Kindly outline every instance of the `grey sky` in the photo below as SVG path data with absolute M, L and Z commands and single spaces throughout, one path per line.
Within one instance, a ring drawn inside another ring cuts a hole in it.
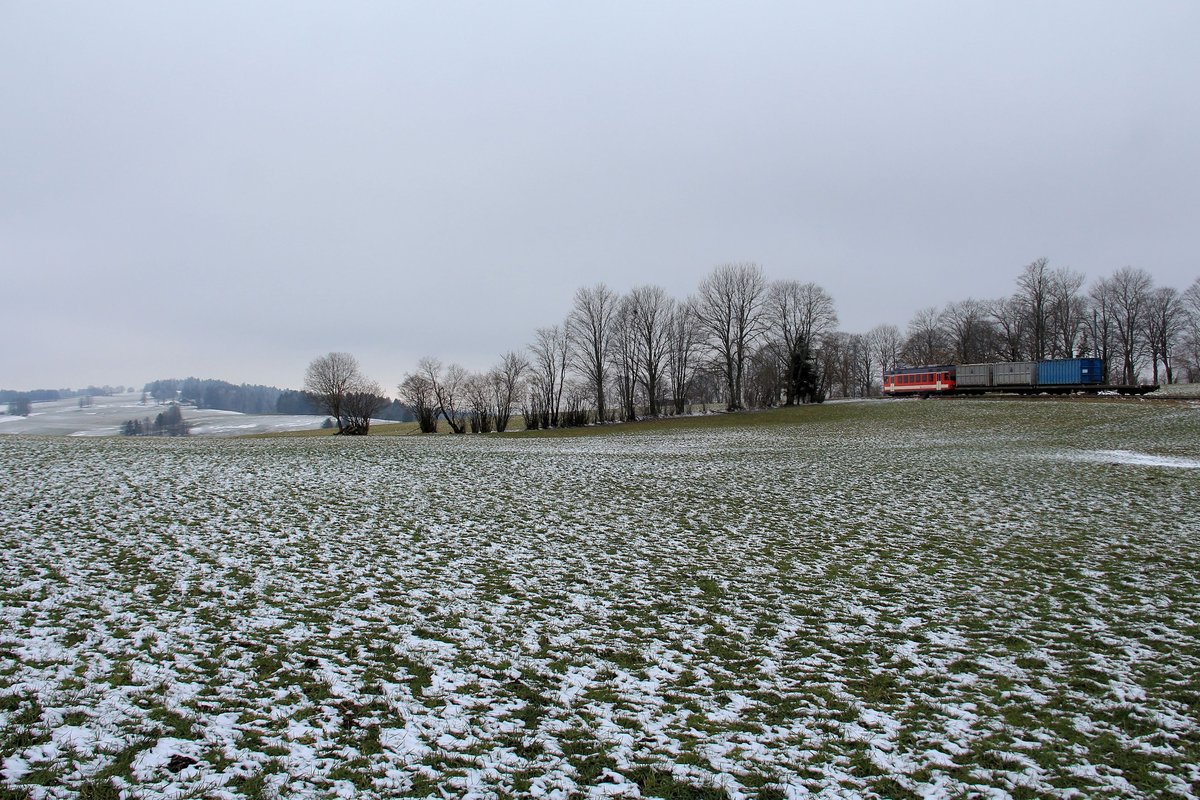
M 920 307 L 1011 292 L 1019 268 L 1040 255 L 1098 278 L 1130 263 L 1183 290 L 1200 274 L 1200 3 L 390 3 L 22 3 L 0 0 L 0 312 L 7 341 L 0 351 L 0 388 L 62 387 L 191 375 L 298 387 L 309 359 L 332 349 L 354 352 L 371 376 L 392 388 L 423 354 L 481 369 L 566 314 L 575 288 L 602 280 L 619 291 L 654 282 L 682 298 L 719 262 L 757 261 L 771 277 L 817 281 L 833 294 L 846 331 L 905 321 Z

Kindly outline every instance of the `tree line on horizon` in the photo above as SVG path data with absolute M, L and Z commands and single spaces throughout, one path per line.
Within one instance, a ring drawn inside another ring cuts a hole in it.
M 27 391 L 0 389 L 0 404 L 6 404 L 7 414 L 13 416 L 28 416 L 32 410 L 32 403 L 51 402 L 80 397 L 80 408 L 90 406 L 92 397 L 120 394 L 126 391 L 126 387 L 122 385 L 114 386 L 91 386 L 81 389 L 36 389 Z
M 233 384 L 222 380 L 190 377 L 183 379 L 160 379 L 146 383 L 143 388 L 144 396 L 161 404 L 175 402 L 201 409 L 223 410 L 246 414 L 266 415 L 273 414 L 296 415 L 315 415 L 323 413 L 309 394 L 303 391 L 256 384 Z M 411 420 L 411 413 L 397 401 L 392 401 L 382 409 L 376 418 L 403 421 Z
M 883 323 L 862 334 L 840 331 L 833 298 L 816 283 L 768 279 L 754 263 L 721 264 L 702 280 L 694 294 L 680 301 L 655 285 L 638 286 L 622 296 L 601 283 L 576 290 L 570 311 L 560 323 L 536 329 L 528 347 L 504 353 L 492 369 L 476 373 L 429 356 L 403 377 L 394 400 L 378 384 L 365 378 L 350 354 L 329 354 L 311 363 L 302 391 L 197 378 L 156 380 L 145 385 L 143 394 L 156 400 L 245 413 L 328 414 L 342 433 L 367 432 L 370 419 L 416 420 L 422 431 L 435 431 L 443 422 L 455 433 L 505 431 L 513 415 L 521 415 L 525 428 L 549 428 L 677 414 L 718 405 L 730 410 L 878 395 L 882 372 L 903 365 L 1016 361 L 1095 356 L 1104 359 L 1107 383 L 1200 381 L 1200 277 L 1185 290 L 1156 285 L 1148 271 L 1127 266 L 1088 284 L 1085 274 L 1038 259 L 1021 268 L 1012 295 L 988 300 L 970 298 L 917 310 L 904 329 Z M 78 390 L 0 391 L 10 414 L 29 414 L 31 402 L 114 393 L 108 386 Z
M 718 265 L 687 299 L 675 299 L 657 285 L 638 286 L 622 296 L 601 283 L 576 290 L 570 311 L 560 323 L 536 329 L 528 347 L 504 353 L 492 369 L 477 373 L 431 356 L 422 358 L 398 385 L 398 402 L 409 410 L 423 432 L 435 432 L 443 422 L 455 433 L 504 431 L 517 413 L 527 429 L 552 428 L 679 414 L 717 404 L 728 410 L 823 401 L 830 397 L 877 396 L 883 372 L 905 365 L 1098 357 L 1106 362 L 1106 383 L 1136 383 L 1148 374 L 1153 383 L 1200 380 L 1200 277 L 1186 291 L 1156 286 L 1148 271 L 1127 266 L 1087 286 L 1084 274 L 1039 258 L 1020 270 L 1013 295 L 991 300 L 968 299 L 920 309 L 903 329 L 886 323 L 863 333 L 840 332 L 834 299 L 816 283 L 768 279 L 756 263 Z M 376 382 L 366 379 L 349 353 L 330 353 L 310 363 L 304 392 L 348 434 L 366 434 L 374 409 L 389 402 Z

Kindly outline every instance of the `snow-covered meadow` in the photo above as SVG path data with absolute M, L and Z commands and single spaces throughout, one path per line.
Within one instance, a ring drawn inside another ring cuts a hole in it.
M 136 440 L 0 437 L 0 753 L 5 787 L 37 797 L 521 797 L 1196 796 L 1200 790 L 1200 472 L 1200 405 L 1162 402 L 981 400 L 834 404 L 718 423 L 567 438 L 457 437 Z

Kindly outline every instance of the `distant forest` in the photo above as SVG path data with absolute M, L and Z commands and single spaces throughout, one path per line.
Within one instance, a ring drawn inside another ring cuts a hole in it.
M 146 383 L 142 389 L 145 399 L 161 403 L 179 403 L 201 409 L 222 410 L 248 414 L 320 415 L 324 413 L 305 392 L 255 384 L 233 384 L 223 380 L 190 377 L 183 379 L 160 379 Z M 77 389 L 0 390 L 0 404 L 7 404 L 12 415 L 28 415 L 30 403 L 54 402 L 66 399 L 110 396 L 135 391 L 134 387 L 104 385 Z M 413 414 L 397 400 L 388 399 L 375 419 L 413 421 Z
M 305 392 L 261 385 L 246 384 L 236 385 L 222 380 L 190 378 L 183 379 L 161 379 L 147 383 L 142 391 L 159 403 L 177 402 L 203 409 L 223 410 L 251 414 L 319 415 L 324 413 Z M 396 400 L 391 400 L 375 418 L 388 420 L 409 421 L 413 419 L 412 414 Z
M 126 386 L 105 386 L 90 386 L 84 389 L 38 389 L 27 391 L 0 389 L 0 403 L 8 403 L 23 399 L 33 402 L 49 402 L 79 397 L 109 396 L 126 392 Z

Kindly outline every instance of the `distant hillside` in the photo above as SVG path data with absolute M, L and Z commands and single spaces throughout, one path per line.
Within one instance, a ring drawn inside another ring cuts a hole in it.
M 0 403 L 7 403 L 20 399 L 26 399 L 32 402 L 49 402 L 77 397 L 92 396 L 110 396 L 126 392 L 126 386 L 106 386 L 91 386 L 81 389 L 37 389 L 25 391 L 6 389 L 0 389 Z
M 15 434 L 50 436 L 118 436 L 131 420 L 149 428 L 166 406 L 151 399 L 144 392 L 136 391 L 112 396 L 95 396 L 85 403 L 85 398 L 70 398 L 32 403 L 28 417 L 3 414 L 4 407 L 0 405 L 0 435 Z M 204 409 L 184 406 L 179 409 L 193 436 L 232 436 L 319 428 L 325 420 L 324 415 L 244 414 L 226 410 Z
M 318 415 L 323 413 L 304 392 L 262 385 L 248 384 L 237 385 L 221 380 L 190 377 L 185 379 L 161 379 L 147 383 L 143 390 L 149 397 L 161 402 L 176 401 L 203 409 L 231 411 L 244 414 Z M 411 413 L 395 399 L 375 418 L 409 422 L 412 418 Z

